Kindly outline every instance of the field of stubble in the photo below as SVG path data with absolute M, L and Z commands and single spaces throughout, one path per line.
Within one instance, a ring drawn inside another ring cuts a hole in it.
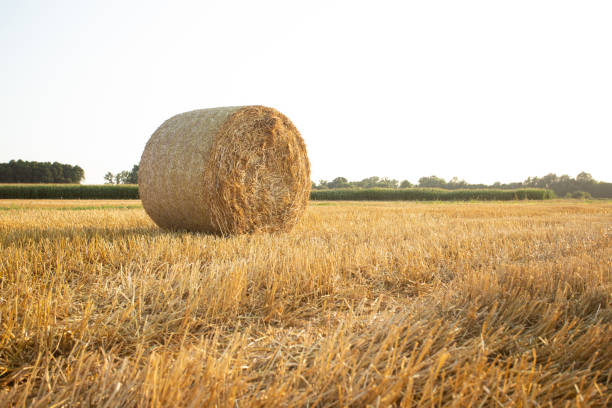
M 244 406 L 610 406 L 612 402 L 612 201 L 587 203 L 574 201 L 490 203 L 312 203 L 297 229 L 287 234 L 255 234 L 228 238 L 158 230 L 136 201 L 4 201 L 0 201 L 0 407 L 27 406 L 157 407 Z

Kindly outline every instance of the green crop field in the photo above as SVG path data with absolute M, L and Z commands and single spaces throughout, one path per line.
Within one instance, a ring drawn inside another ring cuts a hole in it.
M 509 190 L 487 189 L 451 190 L 428 188 L 410 188 L 404 189 L 374 188 L 372 189 L 345 189 L 313 190 L 310 196 L 311 200 L 339 200 L 362 201 L 468 201 L 473 200 L 484 201 L 531 200 L 543 200 L 553 198 L 554 194 L 551 190 L 541 189 L 521 189 Z M 138 185 L 89 185 L 67 184 L 0 184 L 0 199 L 138 199 Z
M 542 200 L 554 198 L 554 194 L 551 190 L 541 189 L 517 189 L 511 190 L 489 189 L 481 189 L 449 190 L 433 188 L 411 188 L 399 189 L 383 188 L 361 189 L 345 189 L 321 190 L 312 190 L 310 199 L 317 200 L 383 201 L 468 201 L 473 200 L 484 201 L 532 200 Z

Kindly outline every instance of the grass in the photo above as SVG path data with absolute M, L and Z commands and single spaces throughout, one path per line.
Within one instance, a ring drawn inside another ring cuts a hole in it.
M 142 208 L 141 200 L 60 200 L 56 199 L 36 200 L 10 199 L 0 199 L 0 211 L 40 209 L 70 211 L 104 209 L 135 209 Z
M 0 207 L 22 206 L 15 210 L 0 212 L 0 407 L 43 406 L 173 407 L 192 406 L 611 406 L 612 394 L 612 203 L 559 200 L 541 202 L 449 203 L 312 203 L 301 223 L 291 233 L 246 235 L 227 238 L 158 229 L 134 201 L 111 204 L 94 201 L 14 201 L 0 201 Z

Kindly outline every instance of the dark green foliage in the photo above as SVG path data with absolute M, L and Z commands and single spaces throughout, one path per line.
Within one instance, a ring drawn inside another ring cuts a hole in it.
M 106 184 L 115 184 L 114 179 L 115 181 L 115 178 L 113 174 L 111 172 L 107 172 L 104 177 L 105 183 Z
M 126 171 L 121 171 L 123 172 L 118 173 L 114 176 L 115 178 L 115 184 L 127 184 L 127 180 L 130 175 L 130 172 Z
M 564 197 L 575 192 L 583 191 L 596 198 L 612 198 L 612 183 L 603 182 L 595 180 L 589 173 L 581 172 L 574 179 L 567 175 L 558 176 L 553 173 L 540 177 L 530 177 L 522 182 L 504 183 L 497 182 L 491 185 L 479 184 L 472 184 L 454 177 L 449 181 L 434 175 L 420 178 L 417 187 L 424 188 L 441 188 L 449 190 L 474 190 L 487 189 L 512 190 L 529 188 L 550 189 L 559 197 Z M 330 183 L 322 179 L 319 185 L 313 184 L 313 190 L 344 188 L 374 188 L 378 187 L 389 188 L 397 188 L 398 184 L 396 180 L 391 180 L 374 176 L 358 181 L 349 181 L 341 176 Z M 399 188 L 412 187 L 412 183 L 405 179 L 399 186 Z
M 440 178 L 434 175 L 427 177 L 421 177 L 419 180 L 419 187 L 432 188 L 441 188 L 445 187 L 447 183 L 446 182 L 443 178 Z
M 125 184 L 138 184 L 138 174 L 139 166 L 137 163 L 136 166 L 135 164 L 125 180 Z
M 330 182 L 321 179 L 319 185 L 314 184 L 312 189 L 328 189 L 351 188 L 397 188 L 399 184 L 398 180 L 386 178 L 381 178 L 375 176 L 367 178 L 360 181 L 349 181 L 343 177 L 338 177 Z M 405 180 L 405 182 L 409 182 Z
M 591 194 L 587 192 L 581 191 L 575 191 L 573 192 L 568 192 L 565 196 L 565 198 L 586 199 L 591 199 L 593 198 Z
M 397 180 L 384 177 L 385 178 L 381 178 L 374 176 L 375 177 L 370 177 L 358 182 L 351 182 L 349 187 L 372 188 L 397 188 L 399 184 Z
M 414 201 L 459 201 L 480 200 L 484 201 L 495 200 L 541 200 L 555 198 L 554 194 L 551 190 L 541 189 L 525 189 L 507 190 L 491 189 L 469 190 L 452 190 L 428 188 L 388 189 L 380 188 L 374 188 L 370 189 L 355 189 L 315 190 L 311 192 L 311 200 L 352 200 L 359 201 L 363 200 L 382 201 L 397 201 L 401 200 Z
M 107 199 L 138 199 L 138 185 L 107 185 L 49 184 L 28 185 L 26 184 L 5 184 L 0 186 L 0 198 L 7 199 Z
M 138 175 L 139 165 L 134 165 L 131 171 L 124 170 L 116 174 L 110 173 L 112 172 L 107 172 L 104 177 L 105 184 L 138 184 Z
M 81 167 L 55 162 L 41 162 L 17 160 L 12 160 L 7 163 L 0 163 L 0 183 L 80 183 L 84 177 L 84 172 Z
M 481 190 L 454 190 L 419 188 L 396 189 L 392 188 L 350 189 L 344 188 L 340 189 L 312 190 L 311 195 L 311 200 L 365 200 L 388 201 L 404 200 L 425 201 L 458 201 L 481 200 L 540 200 L 554 198 L 554 194 L 551 190 L 541 189 L 495 190 L 491 189 Z M 79 185 L 59 185 L 41 184 L 37 185 L 17 184 L 5 184 L 0 186 L 0 198 L 37 199 L 138 199 L 138 186 L 133 184 Z
M 399 183 L 398 182 L 397 180 L 384 177 L 378 182 L 379 187 L 386 188 L 398 188 Z
M 551 188 L 559 197 L 572 196 L 575 192 L 580 196 L 580 192 L 587 193 L 596 198 L 612 198 L 612 183 L 600 182 L 595 180 L 589 173 L 582 172 L 577 175 L 575 179 L 567 175 L 557 176 L 554 172 L 540 178 L 536 177 L 527 179 L 523 184 L 528 187 L 545 188 Z
M 327 184 L 328 188 L 330 189 L 345 188 L 349 188 L 350 186 L 347 179 L 343 177 L 337 177 L 332 181 L 328 183 Z
M 612 198 L 612 183 L 602 182 L 598 182 L 591 185 L 587 191 L 595 198 Z

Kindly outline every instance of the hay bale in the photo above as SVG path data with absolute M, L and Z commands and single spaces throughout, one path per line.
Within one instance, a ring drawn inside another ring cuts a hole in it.
M 182 113 L 167 120 L 156 130 L 147 143 L 140 162 L 138 182 L 140 198 L 148 215 L 162 228 L 229 234 L 257 231 L 284 231 L 293 227 L 305 211 L 311 186 L 309 162 L 304 142 L 297 129 L 286 116 L 274 109 L 261 106 L 246 106 L 205 109 Z

